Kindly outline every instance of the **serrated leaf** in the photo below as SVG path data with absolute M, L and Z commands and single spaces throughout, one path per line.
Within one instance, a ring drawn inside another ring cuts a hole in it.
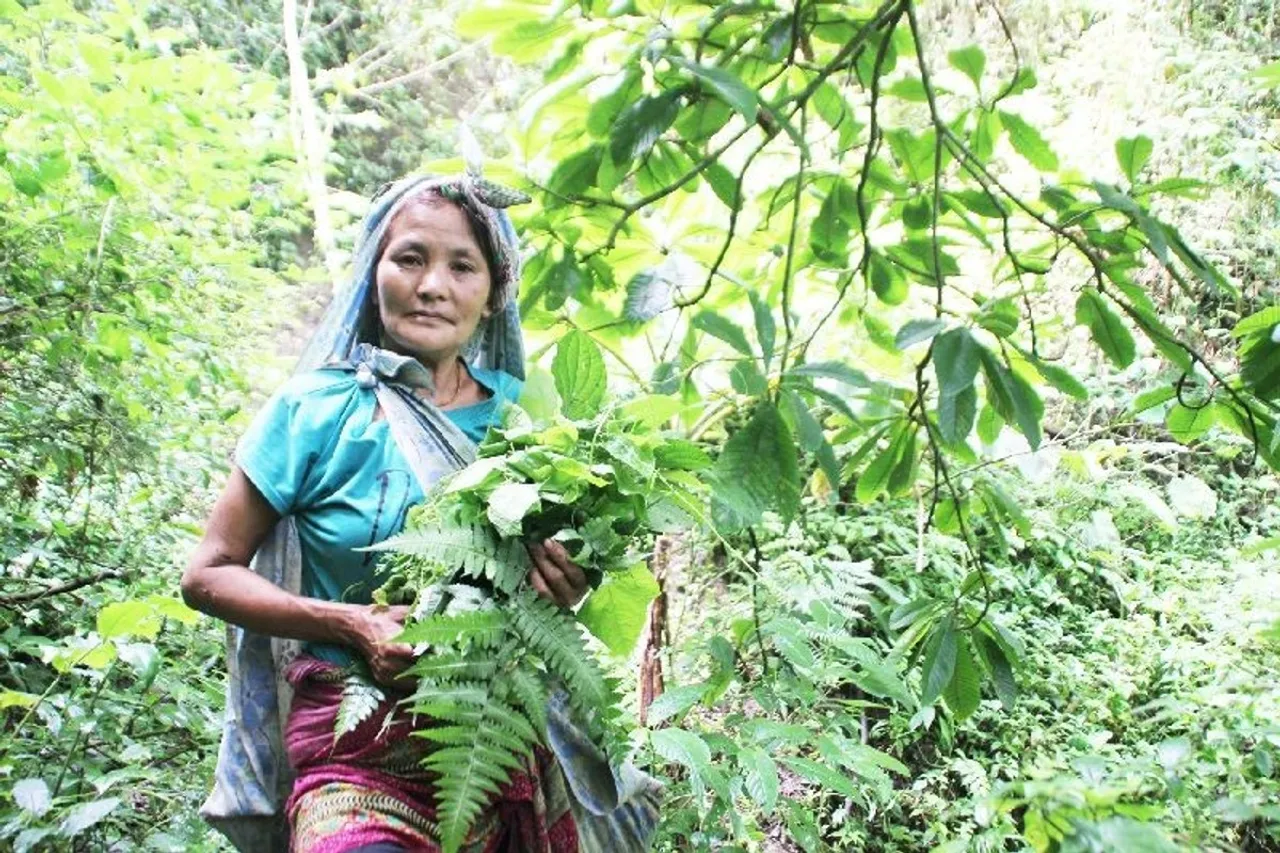
M 958 394 L 940 396 L 937 411 L 938 429 L 944 441 L 953 445 L 963 443 L 973 428 L 977 410 L 977 391 L 971 384 L 968 388 Z
M 360 675 L 354 674 L 344 679 L 342 695 L 336 715 L 334 727 L 334 744 L 343 736 L 353 731 L 362 723 L 371 717 L 385 699 L 385 695 L 381 689 Z
M 645 269 L 633 276 L 627 285 L 623 314 L 626 319 L 641 322 L 653 319 L 671 307 L 673 290 L 672 283 L 663 276 L 655 269 Z
M 1066 369 L 1058 365 L 1034 357 L 1029 360 L 1043 379 L 1055 389 L 1077 400 L 1088 400 L 1088 389 Z
M 649 705 L 647 712 L 648 725 L 657 726 L 687 711 L 700 701 L 707 689 L 706 684 L 693 684 L 668 688 Z
M 1126 368 L 1131 364 L 1136 356 L 1136 346 L 1132 335 L 1119 316 L 1113 312 L 1103 296 L 1095 287 L 1085 287 L 1077 301 L 1075 312 L 1076 322 L 1088 327 L 1094 340 L 1108 357 L 1117 367 Z
M 692 471 L 700 470 L 711 465 L 711 459 L 703 449 L 692 442 L 682 439 L 669 439 L 654 449 L 655 461 L 659 468 Z
M 35 778 L 23 778 L 14 783 L 12 790 L 12 796 L 19 807 L 37 817 L 43 816 L 51 806 L 51 795 L 47 784 L 43 779 Z
M 743 771 L 743 781 L 746 792 L 766 815 L 771 814 L 776 806 L 779 789 L 779 780 L 777 766 L 769 754 L 759 747 L 751 747 L 738 752 L 738 759 Z
M 562 410 L 565 416 L 571 419 L 585 419 L 594 416 L 599 410 L 606 392 L 607 378 L 603 358 L 596 344 L 585 333 L 573 330 L 560 340 L 552 366 L 552 373 L 557 391 L 562 399 Z
M 797 774 L 819 785 L 830 792 L 837 793 L 847 797 L 858 797 L 860 793 L 857 787 L 850 778 L 838 771 L 810 759 L 798 757 L 783 757 L 782 762 Z
M 1038 448 L 1041 440 L 1041 422 L 1044 412 L 1043 402 L 1032 386 L 1006 366 L 992 351 L 981 348 L 981 361 L 986 384 L 988 400 L 1005 422 L 1013 423 L 1024 434 L 1033 450 Z
M 675 120 L 679 112 L 679 91 L 665 91 L 656 95 L 642 97 L 619 113 L 610 130 L 610 152 L 613 163 L 621 167 L 646 154 Z
M 871 503 L 887 488 L 892 474 L 903 453 L 906 441 L 907 430 L 901 423 L 893 433 L 888 447 L 877 455 L 863 472 L 859 475 L 855 489 L 855 496 L 860 503 Z
M 1017 114 L 999 111 L 1001 125 L 1008 132 L 1010 141 L 1015 151 L 1025 159 L 1028 163 L 1041 172 L 1056 172 L 1059 167 L 1059 159 L 1039 131 Z
M 695 733 L 675 728 L 665 728 L 650 732 L 650 743 L 657 754 L 665 760 L 682 765 L 696 775 L 702 775 L 711 764 L 711 753 L 705 741 Z
M 64 837 L 73 838 L 101 821 L 119 805 L 120 799 L 112 797 L 91 801 L 78 806 L 70 811 L 59 827 L 59 831 Z
M 711 335 L 728 344 L 740 353 L 750 356 L 752 352 L 750 344 L 745 334 L 739 326 L 716 312 L 707 310 L 701 312 L 692 319 L 692 326 Z
M 592 592 L 578 612 L 578 620 L 614 654 L 625 657 L 631 654 L 643 630 L 647 617 L 649 605 L 661 590 L 646 564 L 639 563 L 624 571 L 608 573 L 600 587 Z
M 1115 148 L 1117 161 L 1122 171 L 1131 183 L 1136 182 L 1139 175 L 1153 153 L 1153 145 L 1152 140 L 1144 135 L 1116 139 Z
M 775 509 L 787 519 L 791 518 L 798 506 L 800 491 L 799 471 L 795 446 L 788 428 L 773 403 L 758 404 L 747 426 L 730 436 L 713 470 L 716 500 L 725 504 L 744 519 L 756 518 L 766 509 Z

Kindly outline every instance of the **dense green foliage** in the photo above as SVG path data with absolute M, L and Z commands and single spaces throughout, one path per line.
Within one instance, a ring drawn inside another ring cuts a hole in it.
M 579 558 L 606 552 L 611 575 L 579 617 L 599 627 L 626 601 L 659 593 L 639 686 L 654 693 L 653 662 L 661 661 L 666 690 L 643 712 L 635 759 L 669 782 L 660 849 L 940 851 L 1275 850 L 1280 843 L 1280 600 L 1276 593 L 1279 319 L 1275 305 L 1280 32 L 1273 2 L 1027 4 L 579 2 L 502 1 L 455 12 L 450 4 L 305 4 L 298 33 L 324 140 L 321 163 L 341 240 L 377 183 L 453 151 L 453 127 L 467 124 L 494 158 L 485 170 L 536 199 L 514 210 L 530 250 L 520 301 L 539 364 L 558 340 L 594 341 L 591 390 L 569 416 L 580 439 L 606 390 L 672 443 L 640 439 L 615 468 L 614 496 L 653 497 L 629 466 L 657 467 L 665 447 L 701 464 L 714 501 L 694 532 L 665 538 L 646 571 L 622 555 L 650 544 L 575 523 Z M 316 302 L 312 282 L 328 275 L 317 256 L 278 7 L 258 4 L 0 2 L 0 750 L 0 849 L 226 849 L 197 820 L 221 722 L 221 629 L 175 601 L 176 576 L 253 400 L 270 389 Z M 526 601 L 503 636 L 477 616 L 454 654 L 422 658 L 419 675 L 454 700 L 418 696 L 423 708 L 449 721 L 437 763 L 530 744 L 546 685 L 487 674 L 584 645 L 572 621 Z M 637 679 L 630 661 L 614 660 L 577 688 L 585 710 Z M 562 422 L 537 438 L 563 459 L 596 464 Z M 537 485 L 542 510 L 589 479 L 547 474 L 509 485 Z M 1079 121 L 1088 93 L 1128 122 Z M 454 789 L 449 818 L 460 830 L 479 804 Z M 352 686 L 348 723 L 369 712 L 376 695 Z M 632 613 L 610 646 L 629 648 L 646 615 Z M 496 480 L 475 494 L 486 519 Z M 538 516 L 508 513 L 523 534 Z

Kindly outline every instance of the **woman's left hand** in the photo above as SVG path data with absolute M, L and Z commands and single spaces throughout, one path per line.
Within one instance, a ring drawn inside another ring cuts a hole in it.
M 561 543 L 548 539 L 540 543 L 528 543 L 527 548 L 534 564 L 530 574 L 530 582 L 539 595 L 547 601 L 565 608 L 572 608 L 584 597 L 588 586 L 585 574 L 581 568 L 574 563 Z

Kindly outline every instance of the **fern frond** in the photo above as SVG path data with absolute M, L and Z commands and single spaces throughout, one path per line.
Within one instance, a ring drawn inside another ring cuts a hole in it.
M 422 656 L 406 671 L 405 675 L 415 676 L 429 683 L 437 683 L 449 681 L 485 681 L 492 677 L 497 670 L 497 662 L 487 659 L 474 659 L 466 655 L 454 652 L 441 652 Z
M 614 692 L 606 681 L 593 653 L 587 648 L 580 628 L 572 616 L 537 597 L 529 590 L 510 599 L 509 606 L 512 627 L 529 648 L 544 661 L 550 674 L 564 682 L 574 706 L 585 715 L 617 704 Z
M 433 646 L 456 648 L 471 643 L 481 647 L 491 647 L 501 642 L 508 620 L 507 615 L 499 609 L 487 609 L 448 615 L 436 615 L 407 625 L 396 641 L 410 644 L 427 643 Z
M 518 710 L 504 701 L 505 693 L 501 680 L 494 679 L 483 689 L 480 703 L 466 701 L 452 711 L 457 724 L 430 728 L 414 733 L 441 745 L 424 760 L 424 765 L 439 775 L 436 785 L 437 828 L 444 853 L 455 853 L 466 840 L 470 829 L 492 798 L 510 778 L 510 771 L 522 768 L 537 735 Z
M 488 525 L 476 524 L 435 526 L 411 530 L 373 546 L 372 550 L 391 551 L 416 558 L 438 571 L 476 578 L 486 578 L 499 590 L 510 593 L 526 578 L 531 563 L 527 551 L 518 539 L 500 539 Z
M 381 689 L 358 673 L 353 673 L 344 679 L 342 697 L 338 708 L 335 722 L 334 739 L 335 745 L 340 738 L 356 729 L 361 723 L 370 718 L 385 699 L 385 695 Z
M 504 673 L 512 700 L 523 712 L 537 732 L 539 740 L 545 740 L 549 697 L 544 675 L 528 667 L 520 666 Z

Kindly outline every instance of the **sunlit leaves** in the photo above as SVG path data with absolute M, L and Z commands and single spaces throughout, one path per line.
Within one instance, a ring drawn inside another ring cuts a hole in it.
M 1130 182 L 1135 182 L 1153 153 L 1153 144 L 1151 139 L 1143 135 L 1134 137 L 1127 137 L 1118 139 L 1115 144 L 1116 158 L 1121 170 Z
M 579 621 L 615 655 L 626 656 L 632 652 L 644 626 L 650 602 L 657 596 L 660 590 L 652 574 L 644 563 L 639 563 L 625 571 L 610 573 L 600 587 L 591 593 L 578 613 Z
M 1041 172 L 1056 172 L 1059 167 L 1059 161 L 1040 131 L 1016 114 L 1000 110 L 999 114 L 1001 124 L 1008 133 L 1010 142 L 1016 152 L 1020 155 L 1031 165 Z
M 610 131 L 610 153 L 614 163 L 620 165 L 626 164 L 647 153 L 658 139 L 673 123 L 679 111 L 680 91 L 665 91 L 659 94 L 644 97 L 627 107 L 616 119 Z
M 1119 316 L 1113 311 L 1099 291 L 1093 287 L 1085 287 L 1077 301 L 1075 312 L 1076 322 L 1088 327 L 1094 340 L 1107 356 L 1117 367 L 1126 368 L 1132 363 L 1136 355 L 1136 346 L 1132 335 Z
M 697 64 L 676 56 L 673 62 L 690 73 L 702 84 L 749 121 L 754 121 L 758 104 L 756 93 L 732 72 L 722 68 Z
M 556 389 L 561 397 L 564 414 L 570 418 L 589 418 L 597 412 L 605 394 L 607 377 L 602 355 L 593 341 L 585 333 L 574 331 L 562 338 L 558 345 L 552 368 Z
M 980 88 L 981 80 L 985 67 L 986 60 L 984 52 L 974 44 L 963 48 L 952 51 L 948 54 L 948 60 L 952 66 L 966 75 L 973 83 L 976 88 Z

